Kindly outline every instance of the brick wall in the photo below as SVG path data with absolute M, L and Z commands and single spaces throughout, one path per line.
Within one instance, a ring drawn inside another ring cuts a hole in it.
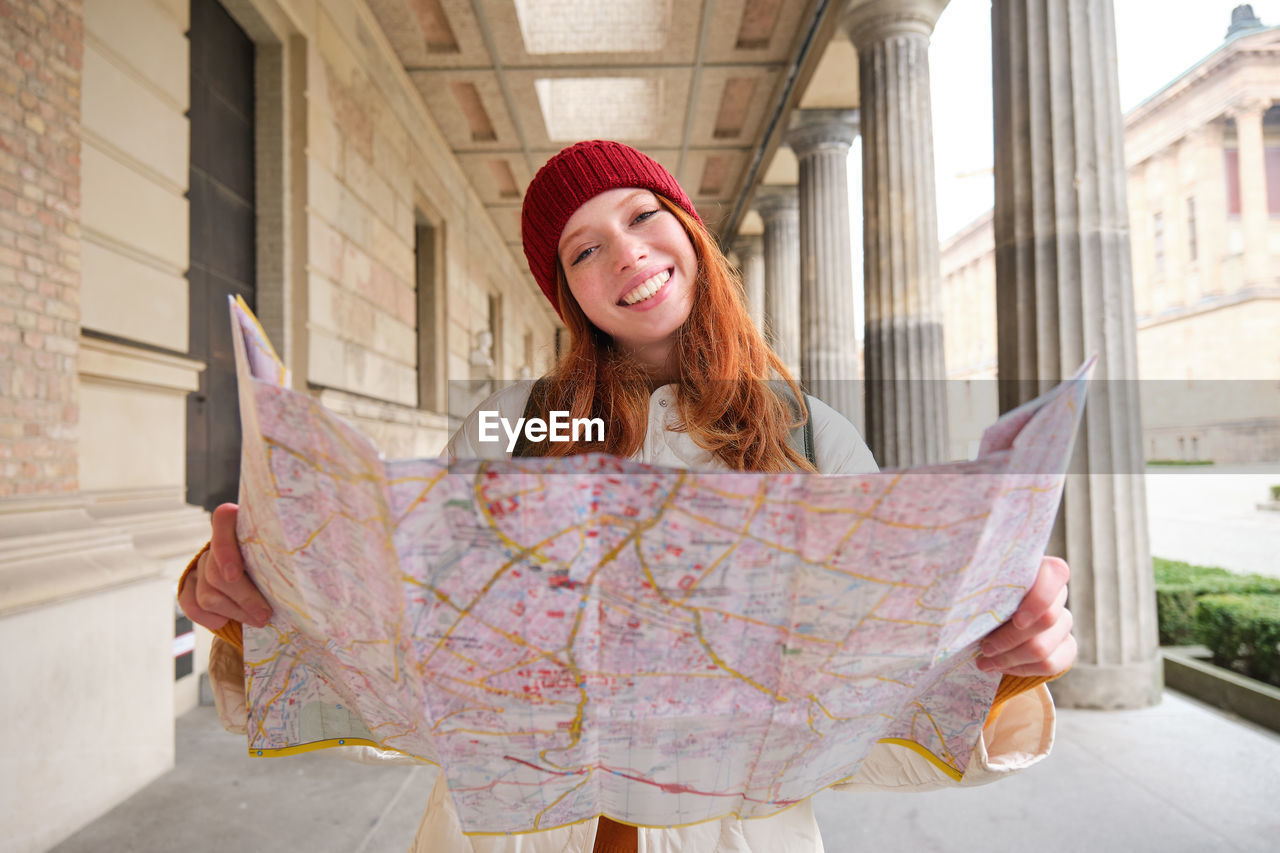
M 77 487 L 77 444 L 76 361 L 79 330 L 80 94 L 83 45 L 81 0 L 0 0 L 0 496 L 74 492 Z

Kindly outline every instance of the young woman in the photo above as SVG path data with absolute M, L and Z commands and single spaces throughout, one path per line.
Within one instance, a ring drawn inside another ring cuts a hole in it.
M 604 419 L 604 436 L 587 441 L 523 443 L 515 454 L 556 456 L 599 450 L 647 462 L 699 470 L 814 471 L 826 474 L 875 472 L 876 465 L 855 427 L 828 406 L 803 395 L 749 319 L 737 280 L 679 184 L 662 166 L 637 150 L 615 142 L 589 141 L 562 150 L 538 172 L 525 195 L 521 233 L 530 271 L 570 331 L 570 349 L 542 381 L 512 385 L 481 404 L 448 443 L 452 458 L 506 458 L 507 440 L 491 441 L 481 429 L 479 411 L 497 412 L 513 424 L 519 417 L 556 410 Z M 1005 674 L 998 694 L 999 710 L 991 713 L 960 785 L 983 784 L 1026 766 L 1047 755 L 1054 727 L 1052 703 L 1042 682 L 1067 670 L 1077 653 L 1066 603 L 1067 566 L 1048 557 L 1013 618 L 983 640 L 980 668 Z M 688 827 L 637 829 L 603 818 L 527 836 L 464 837 L 440 776 L 420 826 L 413 851 L 519 853 L 659 850 L 686 853 L 814 853 L 823 847 L 808 800 L 771 818 L 743 821 L 732 817 Z M 271 609 L 244 573 L 234 535 L 235 506 L 225 505 L 214 512 L 212 545 L 195 560 L 180 586 L 179 600 L 190 618 L 229 639 L 239 632 L 237 622 L 264 625 Z M 956 783 L 910 749 L 879 743 L 846 788 L 921 789 Z M 244 724 L 238 650 L 216 642 L 211 670 L 226 725 Z M 812 438 L 795 439 L 806 416 Z

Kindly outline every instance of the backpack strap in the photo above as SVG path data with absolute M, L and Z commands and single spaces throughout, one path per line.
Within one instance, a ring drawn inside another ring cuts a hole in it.
M 812 420 L 812 398 L 805 394 L 805 410 L 802 414 L 800 403 L 787 383 L 781 380 L 770 380 L 768 384 L 771 390 L 786 403 L 794 418 L 798 419 L 804 417 L 803 423 L 791 429 L 788 438 L 788 442 L 794 451 L 803 457 L 816 468 L 816 452 Z
M 788 442 L 794 451 L 805 458 L 812 466 L 817 467 L 810 398 L 807 394 L 803 423 L 791 429 L 788 436 Z M 522 415 L 527 421 L 533 418 L 546 418 L 546 396 L 549 383 L 545 376 L 534 381 Z M 794 418 L 799 419 L 802 415 L 800 403 L 787 383 L 779 380 L 772 380 L 767 383 L 771 390 L 786 403 Z M 512 458 L 531 456 L 532 443 L 527 440 L 523 429 L 517 438 L 512 454 Z
M 546 395 L 549 383 L 546 377 L 542 377 L 534 381 L 522 415 L 526 423 L 533 418 L 545 418 L 547 411 Z M 521 429 L 512 452 L 512 458 L 526 457 L 531 456 L 532 443 L 526 437 L 525 431 Z

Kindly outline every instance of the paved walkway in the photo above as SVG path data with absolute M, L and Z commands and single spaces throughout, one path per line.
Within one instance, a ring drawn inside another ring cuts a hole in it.
M 1037 853 L 1275 851 L 1280 833 L 1280 737 L 1169 691 L 1157 708 L 1120 712 L 1062 711 L 1055 754 L 1042 764 L 993 787 L 914 794 L 819 794 L 815 804 L 828 851 L 995 851 L 1033 848 Z M 211 708 L 198 708 L 178 720 L 176 769 L 54 849 L 56 853 L 226 853 L 231 850 L 258 853 L 403 853 L 412 837 L 435 774 L 431 768 L 364 767 L 319 752 L 282 759 L 249 760 L 242 739 L 223 733 Z
M 1218 566 L 1236 571 L 1280 576 L 1280 512 L 1259 510 L 1256 505 L 1268 499 L 1270 485 L 1280 485 L 1280 464 L 1268 465 L 1149 468 L 1146 477 L 1151 551 L 1152 555 L 1204 565 Z

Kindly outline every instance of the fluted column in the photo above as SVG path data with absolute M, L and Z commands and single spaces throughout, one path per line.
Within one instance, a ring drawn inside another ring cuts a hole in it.
M 1243 270 L 1245 286 L 1256 286 L 1275 275 L 1271 268 L 1268 235 L 1267 182 L 1262 124 L 1263 115 L 1270 106 L 1270 101 L 1254 99 L 1238 105 L 1227 113 L 1235 119 L 1238 151 L 1238 169 L 1241 209 L 1241 222 L 1244 246 Z
M 852 7 L 846 22 L 859 57 L 863 165 L 865 327 L 866 439 L 881 466 L 909 466 L 943 460 L 948 444 L 939 257 L 928 57 L 930 35 L 945 0 L 871 0 Z
M 758 328 L 763 329 L 765 278 L 762 236 L 757 234 L 740 235 L 735 239 L 733 247 L 738 257 L 740 274 L 743 282 L 747 307 L 752 320 Z
M 799 169 L 800 309 L 800 370 L 806 390 L 861 427 L 862 403 L 858 376 L 850 236 L 847 162 L 850 147 L 858 131 L 856 110 L 804 110 L 796 113 L 785 139 L 797 156 Z
M 779 357 L 793 375 L 800 379 L 799 361 L 800 319 L 799 296 L 799 280 L 800 276 L 798 194 L 795 186 L 765 186 L 756 191 L 755 205 L 764 223 L 763 252 L 765 292 L 764 301 L 764 326 L 767 339 Z
M 1058 701 L 1071 707 L 1138 707 L 1158 702 L 1163 681 L 1156 631 L 1152 568 L 1148 547 L 1137 379 L 1136 339 L 1121 111 L 1119 107 L 1112 0 L 994 0 L 992 7 L 995 138 L 995 215 L 1000 409 L 1006 411 L 1061 380 L 1093 353 L 1099 357 L 1060 513 L 1049 550 L 1067 559 L 1072 571 L 1068 604 L 1074 616 L 1080 657 L 1071 671 L 1051 686 Z

